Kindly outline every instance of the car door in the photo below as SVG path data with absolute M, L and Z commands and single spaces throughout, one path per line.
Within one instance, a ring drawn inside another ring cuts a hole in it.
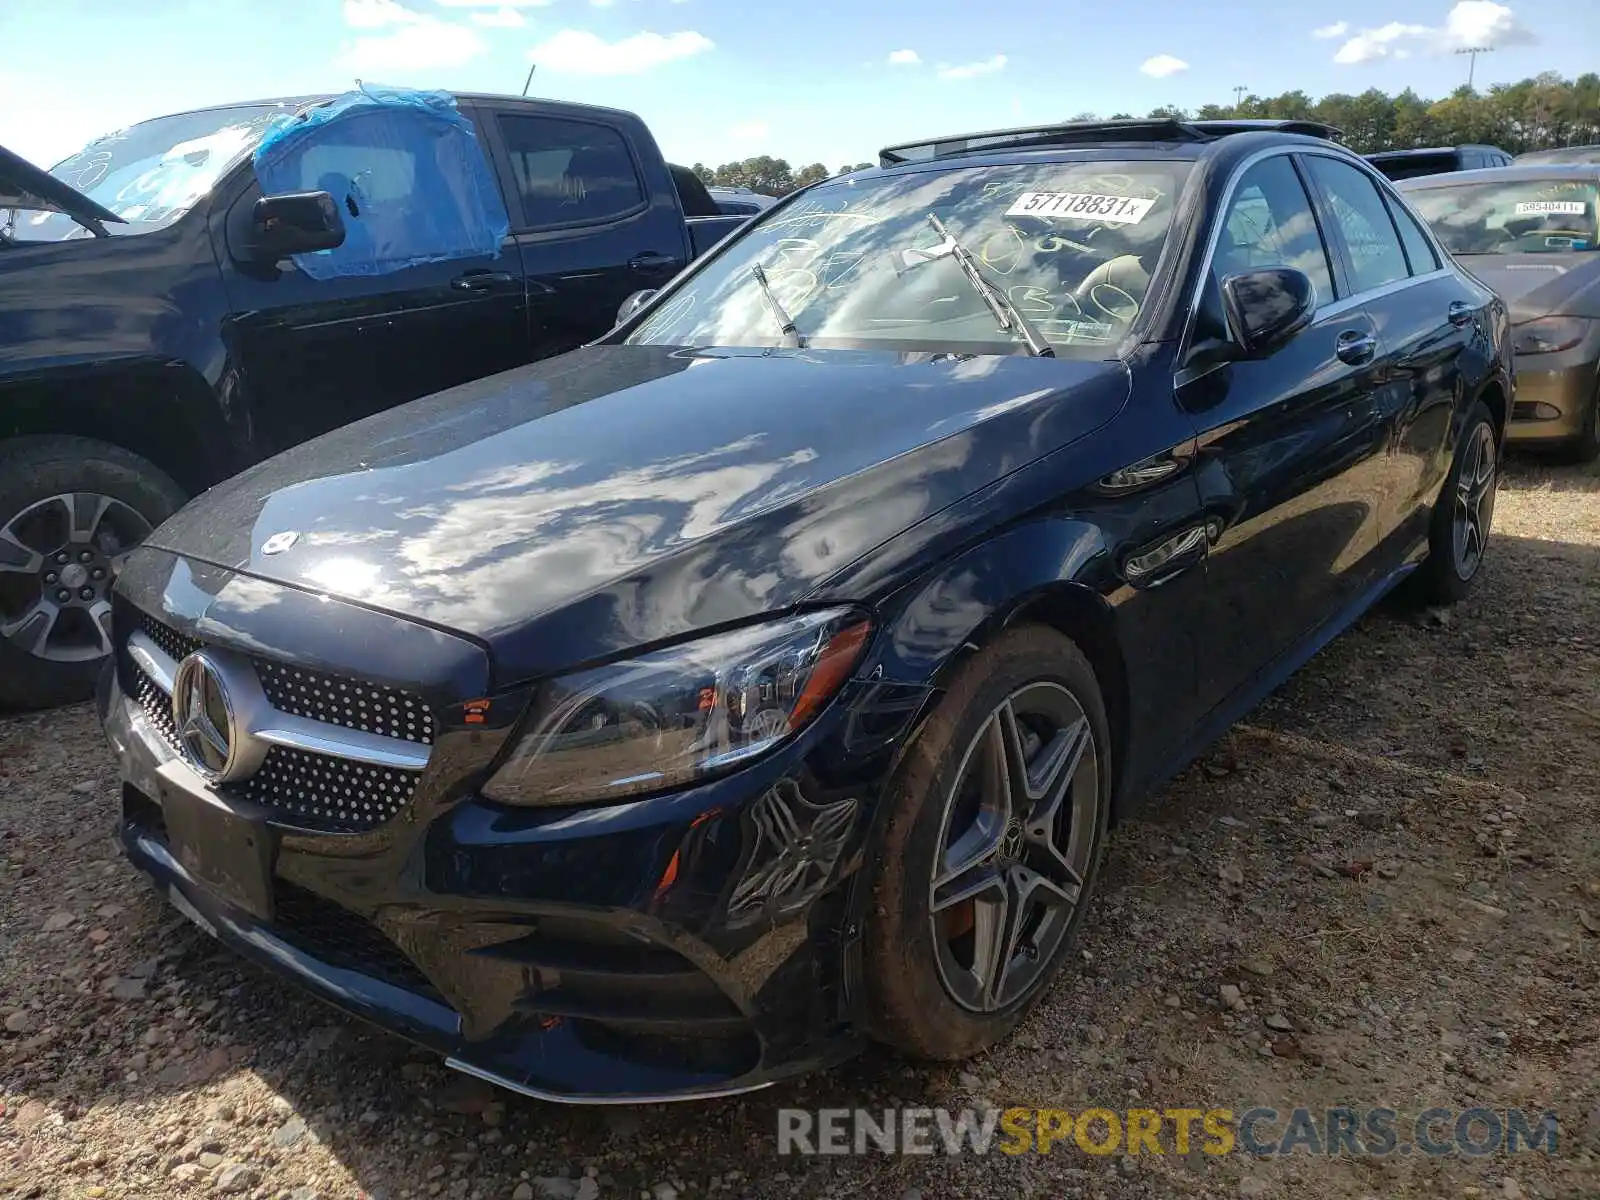
M 240 251 L 249 244 L 250 213 L 262 190 L 248 164 L 213 212 L 212 234 L 231 310 L 223 329 L 235 386 L 250 406 L 260 451 L 272 453 L 373 412 L 522 363 L 528 359 L 528 316 L 515 244 L 508 239 L 497 256 L 482 255 L 382 269 L 377 273 L 314 279 L 292 261 L 256 262 Z M 326 126 L 328 140 L 306 148 L 297 168 L 301 190 L 334 190 L 345 215 L 347 253 L 380 243 L 384 220 L 405 220 L 429 206 L 450 205 L 458 182 L 446 176 L 444 165 L 414 148 L 364 136 L 361 122 Z
M 660 287 L 687 264 L 687 233 L 676 193 L 665 169 L 648 172 L 643 167 L 660 156 L 652 144 L 642 145 L 624 122 L 609 122 L 603 114 L 481 105 L 480 112 L 494 125 L 496 152 L 526 283 L 536 357 L 559 353 L 595 339 L 613 327 L 621 301 L 637 290 Z
M 1389 448 L 1389 465 L 1379 520 L 1380 570 L 1393 570 L 1420 553 L 1426 543 L 1432 498 L 1449 466 L 1451 421 L 1461 374 L 1460 360 L 1475 336 L 1482 337 L 1479 316 L 1481 300 L 1454 271 L 1446 271 L 1440 253 L 1406 206 L 1379 180 L 1346 159 L 1310 153 L 1303 158 L 1325 223 L 1379 338 L 1379 409 Z
M 1263 358 L 1187 364 L 1176 378 L 1176 395 L 1194 423 L 1198 440 L 1197 477 L 1210 524 L 1206 603 L 1199 666 L 1202 693 L 1218 702 L 1246 687 L 1286 656 L 1292 657 L 1315 631 L 1356 602 L 1371 575 L 1385 460 L 1383 430 L 1375 402 L 1377 331 L 1359 301 L 1351 300 L 1322 233 L 1300 172 L 1287 153 L 1270 153 L 1246 166 L 1222 204 L 1190 342 L 1234 339 L 1221 300 L 1223 280 L 1257 268 L 1289 266 L 1310 276 L 1319 300 L 1310 325 Z

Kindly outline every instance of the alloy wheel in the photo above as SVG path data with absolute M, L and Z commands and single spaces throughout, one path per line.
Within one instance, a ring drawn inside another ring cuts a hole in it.
M 50 662 L 88 662 L 109 654 L 112 650 L 110 593 L 127 552 L 151 533 L 150 523 L 129 505 L 103 494 L 83 492 L 50 496 L 25 508 L 0 529 L 0 639 L 23 652 Z
M 1463 452 L 1463 462 L 1457 481 L 1452 526 L 1453 564 L 1458 577 L 1464 581 L 1472 579 L 1481 563 L 1491 526 L 1496 492 L 1496 450 L 1493 433 L 1488 424 L 1480 423 L 1473 430 Z
M 929 904 L 939 975 L 951 998 L 967 1010 L 984 1014 L 1004 1010 L 1026 996 L 1050 966 L 1072 924 L 1090 869 L 1098 832 L 1099 764 L 1091 724 L 1073 694 L 1059 684 L 1038 682 L 1011 693 L 984 721 L 965 753 L 945 802 Z

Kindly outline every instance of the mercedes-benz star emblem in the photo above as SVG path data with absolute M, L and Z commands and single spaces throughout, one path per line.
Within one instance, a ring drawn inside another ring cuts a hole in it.
M 175 674 L 172 698 L 172 717 L 182 756 L 190 766 L 210 782 L 219 782 L 228 778 L 237 758 L 236 746 L 238 740 L 233 708 L 223 674 L 216 663 L 202 651 L 190 655 L 181 662 Z

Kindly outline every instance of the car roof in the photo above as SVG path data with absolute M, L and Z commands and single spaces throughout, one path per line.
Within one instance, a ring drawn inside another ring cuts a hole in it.
M 1462 144 L 1455 146 L 1450 146 L 1402 149 L 1378 152 L 1364 156 L 1370 161 L 1376 162 L 1435 156 L 1455 155 L 1467 150 L 1492 150 L 1502 153 L 1506 153 L 1498 147 L 1486 144 Z
M 627 117 L 635 115 L 624 110 L 583 103 L 482 92 L 465 92 L 449 91 L 458 101 L 479 102 L 491 102 L 497 105 L 579 111 Z M 258 107 L 280 107 L 297 110 L 328 103 L 340 93 L 320 93 L 274 97 L 209 105 L 151 117 L 137 123 L 209 112 Z
M 879 165 L 886 168 L 913 163 L 928 163 L 997 152 L 1048 149 L 1098 149 L 1128 145 L 1151 146 L 1205 146 L 1230 136 L 1251 133 L 1299 134 L 1336 142 L 1341 135 L 1337 128 L 1315 121 L 1249 120 L 1188 121 L 1169 118 L 1069 122 L 947 135 L 884 147 L 879 154 Z
M 1395 186 L 1402 190 L 1420 190 L 1432 187 L 1446 187 L 1488 182 L 1528 180 L 1557 180 L 1594 181 L 1600 177 L 1600 164 L 1582 164 L 1550 163 L 1503 166 L 1417 177 L 1395 182 Z

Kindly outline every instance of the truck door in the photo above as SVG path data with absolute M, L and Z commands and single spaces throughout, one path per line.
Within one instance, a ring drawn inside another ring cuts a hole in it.
M 508 237 L 498 256 L 480 255 L 331 278 L 313 278 L 290 260 L 264 264 L 239 255 L 261 187 L 247 164 L 231 196 L 220 200 L 212 216 L 212 234 L 231 310 L 222 323 L 229 371 L 250 408 L 261 452 L 272 453 L 376 411 L 528 361 L 527 309 L 516 246 Z M 451 204 L 454 181 L 445 177 L 448 158 L 379 138 L 362 145 L 363 124 L 327 125 L 325 143 L 315 144 L 298 157 L 301 190 L 329 190 L 345 211 L 347 254 L 382 236 L 383 222 L 409 219 L 421 205 Z
M 620 303 L 636 290 L 661 287 L 688 261 L 687 232 L 679 199 L 649 134 L 602 114 L 513 105 L 498 108 L 479 102 L 478 119 L 494 128 L 493 139 L 515 240 L 525 276 L 535 358 L 563 352 L 597 338 L 613 327 Z

